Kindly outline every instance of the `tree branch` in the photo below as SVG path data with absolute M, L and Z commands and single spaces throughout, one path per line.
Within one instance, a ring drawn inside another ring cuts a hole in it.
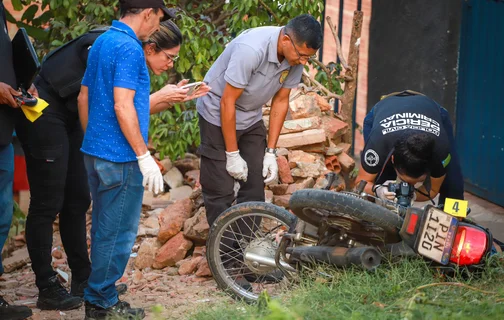
M 329 26 L 331 30 L 336 43 L 337 55 L 338 56 L 343 67 L 347 70 L 350 68 L 347 63 L 344 57 L 343 56 L 341 44 L 337 34 L 337 30 L 332 21 L 330 16 L 327 16 L 326 20 L 327 19 Z
M 351 67 L 346 70 L 346 75 L 352 77 L 352 81 L 346 81 L 342 100 L 341 111 L 346 118 L 347 116 L 347 123 L 349 128 L 353 127 L 352 119 L 353 111 L 353 105 L 356 98 L 356 92 L 357 84 L 360 41 L 363 19 L 363 11 L 354 11 L 353 24 L 351 33 L 349 53 L 348 56 L 348 61 Z M 343 142 L 352 144 L 354 132 L 351 130 L 343 135 Z
M 327 97 L 338 99 L 341 99 L 342 97 L 331 92 L 325 87 L 317 81 L 305 70 L 303 70 L 303 75 L 308 78 L 312 83 L 316 85 L 318 89 L 319 89 L 325 93 Z
M 332 84 L 330 80 L 331 74 L 328 68 L 321 62 L 317 59 L 316 58 L 314 59 L 310 59 L 311 62 L 316 64 L 317 65 L 322 68 L 322 70 L 326 73 L 328 80 L 328 88 L 332 93 Z
M 220 0 L 216 5 L 210 7 L 203 11 L 204 16 L 205 15 L 209 15 L 219 10 L 225 5 L 225 1 Z
M 271 14 L 278 24 L 282 23 L 281 22 L 277 15 L 274 13 L 272 9 L 267 6 L 263 0 L 258 0 L 259 3 Z
M 234 11 L 230 12 L 225 12 L 220 15 L 220 16 L 215 20 L 211 22 L 215 24 L 213 25 L 219 26 L 220 24 L 221 23 L 230 16 L 236 13 L 235 9 Z
M 342 80 L 346 82 L 353 81 L 353 77 L 350 76 L 345 74 L 346 75 L 340 75 L 335 77 L 335 79 L 340 80 Z

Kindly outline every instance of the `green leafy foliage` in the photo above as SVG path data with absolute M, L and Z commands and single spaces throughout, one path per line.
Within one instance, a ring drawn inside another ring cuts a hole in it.
M 12 0 L 14 10 L 20 11 L 24 10 L 21 20 L 17 22 L 9 13 L 7 19 L 18 26 L 26 28 L 29 35 L 35 39 L 37 51 L 40 57 L 44 56 L 48 52 L 64 43 L 81 35 L 93 28 L 102 25 L 109 25 L 113 18 L 117 18 L 117 8 L 118 0 L 102 0 L 98 1 L 90 0 Z M 40 9 L 42 12 L 37 17 L 37 11 Z
M 183 79 L 200 82 L 212 64 L 222 52 L 229 41 L 244 30 L 255 27 L 273 25 L 285 25 L 291 18 L 304 13 L 309 13 L 320 19 L 323 8 L 323 0 L 297 0 L 287 1 L 265 0 L 232 0 L 227 4 L 222 0 L 209 1 L 197 0 L 166 0 L 166 5 L 179 9 L 176 22 L 183 34 L 184 39 L 175 68 L 168 74 L 152 77 L 151 90 L 156 91 L 167 83 L 175 83 Z M 95 27 L 103 25 L 110 25 L 111 21 L 118 18 L 118 0 L 12 0 L 14 10 L 25 10 L 21 20 L 16 22 L 10 13 L 7 20 L 25 28 L 36 41 L 37 52 L 41 57 L 51 50 Z M 184 154 L 189 149 L 194 149 L 199 143 L 198 117 L 195 108 L 195 102 L 190 102 L 151 117 L 150 133 L 153 145 L 163 154 L 173 159 Z M 323 71 L 319 71 L 318 76 L 324 85 Z M 36 11 L 39 5 L 42 13 Z M 335 88 L 340 84 L 333 83 Z M 335 66 L 330 70 L 336 70 Z
M 315 65 L 317 72 L 315 76 L 315 80 L 316 80 L 327 88 L 332 92 L 339 95 L 343 93 L 341 86 L 342 80 L 338 80 L 338 76 L 342 70 L 342 65 L 331 62 L 326 66 L 327 72 L 322 69 L 322 67 Z
M 181 29 L 184 37 L 184 43 L 179 54 L 180 58 L 175 67 L 177 81 L 183 78 L 193 81 L 201 81 L 212 64 L 222 52 L 230 40 L 244 30 L 255 27 L 271 25 L 285 25 L 292 17 L 308 12 L 320 19 L 324 3 L 320 0 L 297 0 L 282 4 L 283 2 L 267 0 L 261 1 L 256 0 L 232 1 L 228 4 L 221 0 L 211 2 L 203 1 L 175 1 L 171 0 L 167 2 L 173 6 L 177 5 L 180 9 L 177 23 Z M 154 146 L 162 156 L 166 155 L 173 159 L 184 154 L 187 150 L 196 148 L 200 144 L 198 120 L 194 102 L 151 117 L 151 128 L 150 132 Z M 179 121 L 185 119 L 188 124 Z

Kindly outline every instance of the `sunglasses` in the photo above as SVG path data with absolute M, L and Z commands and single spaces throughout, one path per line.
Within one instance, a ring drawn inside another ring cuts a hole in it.
M 309 56 L 309 55 L 300 54 L 300 53 L 297 48 L 290 35 L 285 32 L 284 32 L 285 34 L 289 39 L 297 55 L 299 60 L 305 60 L 307 61 L 311 59 L 315 59 L 317 56 L 316 54 L 312 55 Z

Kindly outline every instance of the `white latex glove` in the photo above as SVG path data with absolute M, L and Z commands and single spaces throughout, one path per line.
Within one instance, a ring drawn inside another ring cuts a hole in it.
M 163 192 L 164 186 L 163 177 L 160 170 L 158 166 L 152 157 L 148 150 L 147 153 L 141 156 L 137 157 L 138 162 L 140 170 L 143 176 L 143 186 L 148 185 L 148 190 L 156 194 Z
M 395 192 L 388 191 L 388 184 L 393 183 L 395 183 L 395 181 L 391 180 L 389 180 L 387 181 L 378 187 L 377 186 L 376 191 L 377 197 L 383 200 L 387 200 L 394 201 L 394 200 L 396 196 Z
M 270 183 L 274 181 L 278 178 L 278 166 L 275 154 L 268 152 L 266 152 L 264 157 L 263 164 L 263 171 L 262 173 L 264 178 L 267 178 L 264 180 L 265 184 L 266 184 Z
M 247 164 L 240 155 L 239 151 L 227 152 L 226 150 L 226 159 L 227 157 L 226 165 L 226 169 L 230 175 L 234 178 L 238 180 L 243 180 L 245 183 L 247 180 L 248 172 L 248 168 Z

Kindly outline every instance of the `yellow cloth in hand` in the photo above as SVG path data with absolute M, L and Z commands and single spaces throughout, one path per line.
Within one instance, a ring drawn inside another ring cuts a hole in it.
M 39 118 L 42 114 L 42 111 L 46 108 L 47 108 L 48 104 L 46 101 L 40 98 L 37 98 L 37 103 L 35 106 L 31 107 L 23 105 L 22 104 L 21 108 L 27 119 L 33 122 Z

